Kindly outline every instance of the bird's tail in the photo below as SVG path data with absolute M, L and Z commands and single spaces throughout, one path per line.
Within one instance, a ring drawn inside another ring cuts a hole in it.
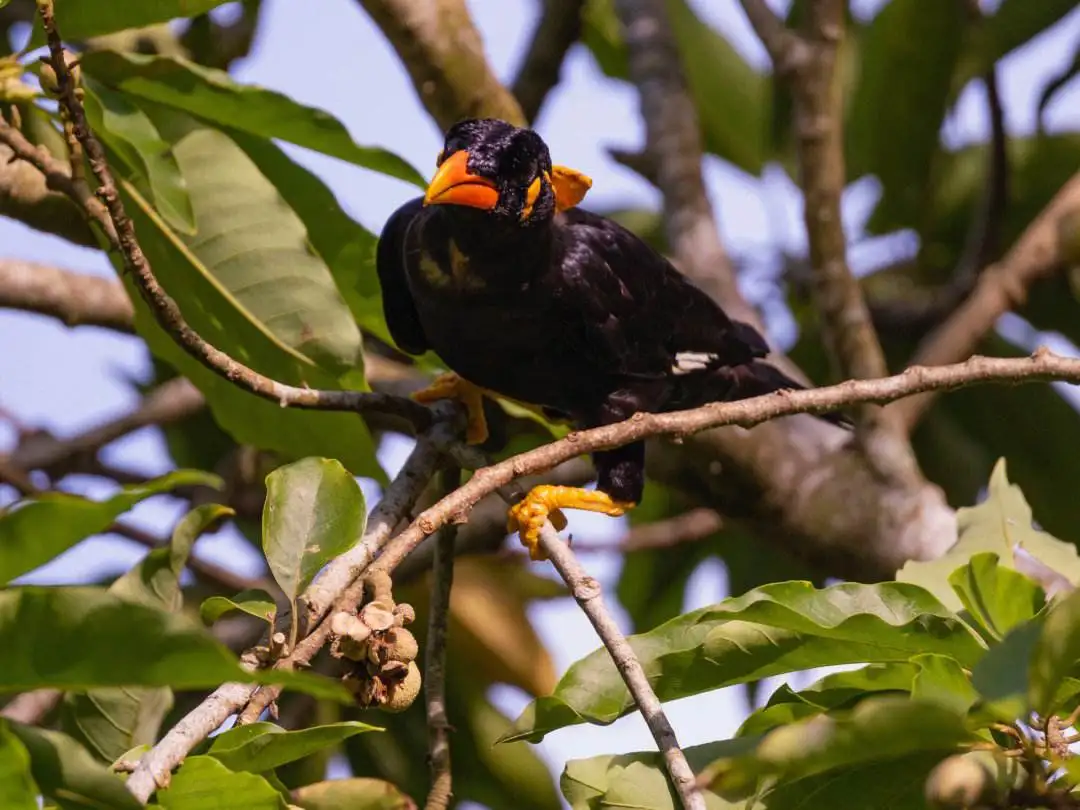
M 676 387 L 667 405 L 672 411 L 698 407 L 710 402 L 739 400 L 767 394 L 783 389 L 800 390 L 806 387 L 769 364 L 756 359 L 742 365 L 718 367 L 674 378 Z M 822 419 L 841 427 L 851 427 L 852 421 L 839 411 L 817 415 Z

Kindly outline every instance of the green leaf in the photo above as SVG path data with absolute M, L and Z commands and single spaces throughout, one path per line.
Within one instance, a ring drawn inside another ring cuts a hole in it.
M 1062 682 L 1074 669 L 1080 658 L 1080 591 L 1074 591 L 1051 607 L 1046 614 L 1030 659 L 1030 684 L 1028 695 L 1031 708 L 1045 718 L 1054 708 L 1054 698 Z
M 282 94 L 264 88 L 237 83 L 226 72 L 202 66 L 182 58 L 100 50 L 83 54 L 82 66 L 85 73 L 125 93 L 182 110 L 209 122 L 243 131 L 262 138 L 284 140 L 414 184 L 422 188 L 427 187 L 423 176 L 403 159 L 384 149 L 357 145 L 339 121 L 327 112 L 300 104 Z
M 68 493 L 50 492 L 22 499 L 11 506 L 0 510 L 0 585 L 42 565 L 87 537 L 106 531 L 117 518 L 143 500 L 179 487 L 197 485 L 221 488 L 221 479 L 209 473 L 191 470 L 178 470 L 146 483 L 123 487 L 120 492 L 104 501 L 94 501 Z
M 362 537 L 366 524 L 366 508 L 363 494 L 355 480 L 337 461 L 312 456 L 279 468 L 266 477 L 267 492 L 263 513 L 263 549 L 274 578 L 291 602 L 303 591 L 327 562 L 351 548 Z
M 670 700 L 768 676 L 826 665 L 850 663 L 904 661 L 916 653 L 931 652 L 952 656 L 968 667 L 983 654 L 980 644 L 962 622 L 924 589 L 903 583 L 843 584 L 818 590 L 803 581 L 771 584 L 736 598 L 680 616 L 646 633 L 628 638 L 661 700 Z M 572 665 L 552 695 L 531 702 L 503 740 L 526 739 L 538 742 L 548 731 L 582 722 L 607 724 L 633 709 L 633 703 L 606 650 L 600 649 Z
M 232 611 L 240 611 L 268 622 L 272 627 L 276 614 L 276 605 L 272 597 L 266 591 L 259 589 L 250 589 L 241 592 L 230 598 L 222 596 L 213 596 L 203 602 L 200 609 L 200 615 L 203 622 L 208 625 L 212 625 L 222 616 Z
M 140 810 L 141 805 L 127 790 L 123 781 L 103 764 L 99 763 L 75 740 L 59 732 L 40 729 L 16 723 L 9 723 L 9 729 L 20 741 L 30 755 L 31 771 L 34 780 L 44 796 L 55 801 L 61 808 L 91 808 L 95 810 Z
M 169 613 L 124 600 L 97 587 L 48 588 L 27 586 L 0 591 L 0 649 L 5 650 L 5 665 L 0 668 L 0 691 L 22 691 L 45 687 L 69 689 L 134 686 L 171 686 L 178 689 L 211 688 L 228 681 L 278 683 L 317 696 L 349 702 L 353 699 L 337 681 L 307 673 L 288 672 L 277 669 L 249 672 L 240 667 L 234 655 L 201 627 L 183 615 Z
M 913 700 L 938 703 L 961 715 L 967 712 L 979 699 L 979 694 L 959 663 L 954 659 L 941 655 L 928 654 L 915 656 L 911 660 L 918 669 L 912 683 L 911 696 Z
M 187 183 L 199 230 L 195 238 L 176 233 L 159 217 L 142 190 L 125 177 L 121 182 L 122 194 L 144 250 L 160 282 L 175 299 L 190 326 L 206 340 L 261 373 L 287 384 L 325 389 L 351 387 L 362 365 L 360 333 L 325 264 L 311 249 L 303 222 L 287 206 L 279 193 L 237 145 L 217 129 L 191 128 L 193 120 L 143 104 L 172 148 Z M 309 412 L 282 408 L 245 391 L 207 369 L 181 349 L 156 322 L 129 278 L 124 281 L 135 304 L 135 327 L 154 353 L 190 379 L 204 393 L 216 422 L 238 442 L 277 452 L 289 460 L 315 453 L 336 457 L 358 474 L 385 478 L 375 459 L 373 441 L 363 421 L 354 414 Z
M 323 781 L 297 788 L 292 794 L 292 803 L 304 810 L 340 810 L 345 807 L 351 810 L 415 810 L 416 805 L 410 798 L 388 782 L 371 778 L 347 778 L 328 781 Z
M 1009 482 L 1004 459 L 999 459 L 992 474 L 986 499 L 975 507 L 964 507 L 957 511 L 958 540 L 947 553 L 932 561 L 912 561 L 905 564 L 895 576 L 898 581 L 914 583 L 932 592 L 942 603 L 957 611 L 967 606 L 950 584 L 950 576 L 954 570 L 968 563 L 974 555 L 983 552 L 996 553 L 1000 565 L 1008 569 L 1015 569 L 1014 550 L 1018 548 L 1047 563 L 1053 562 L 1056 570 L 1074 584 L 1080 583 L 1080 561 L 1074 548 L 1033 527 L 1031 510 L 1019 488 Z
M 855 702 L 873 694 L 892 692 L 911 694 L 914 679 L 920 670 L 913 662 L 896 662 L 884 664 L 873 664 L 854 670 L 829 674 L 802 690 L 796 691 L 784 684 L 775 691 L 764 706 L 751 713 L 740 726 L 736 736 L 741 737 L 760 735 L 776 727 L 830 710 L 851 705 Z
M 156 741 L 161 724 L 173 704 L 172 690 L 164 687 L 107 687 L 82 693 L 69 691 L 64 697 L 63 708 L 64 728 L 103 759 L 111 763 L 136 746 Z M 150 551 L 141 562 L 114 582 L 107 591 L 131 602 L 176 613 L 183 608 L 183 597 L 179 580 L 196 539 L 207 527 L 223 516 L 234 514 L 232 509 L 216 504 L 204 504 L 189 512 L 177 525 L 168 546 Z
M 773 730 L 762 739 L 753 753 L 719 760 L 708 767 L 713 790 L 734 791 L 750 788 L 763 776 L 793 779 L 812 775 L 836 768 L 892 759 L 922 752 L 946 752 L 975 737 L 965 726 L 963 714 L 937 702 L 922 702 L 902 697 L 880 696 L 864 700 L 849 712 L 835 716 L 821 715 Z
M 212 757 L 204 756 L 188 757 L 172 777 L 167 788 L 156 792 L 156 802 L 166 810 L 282 810 L 287 807 L 284 799 L 272 785 L 263 777 L 250 773 L 234 773 Z
M 972 683 L 984 700 L 983 713 L 1004 722 L 1011 722 L 1025 715 L 1029 705 L 1030 677 L 1032 656 L 1040 636 L 1041 620 L 1037 619 L 1018 625 L 1008 632 L 999 644 L 992 646 L 985 656 L 972 668 Z
M 268 771 L 290 762 L 304 758 L 321 750 L 338 744 L 348 738 L 364 732 L 383 730 L 378 727 L 355 721 L 349 721 L 311 727 L 295 731 L 286 731 L 274 723 L 259 722 L 233 728 L 214 738 L 208 753 L 231 770 L 258 772 Z
M 967 22 L 964 8 L 959 3 L 934 0 L 892 0 L 876 15 L 863 36 L 860 50 L 861 72 L 851 100 L 846 141 L 846 159 L 851 179 L 867 174 L 876 175 L 884 188 L 875 216 L 889 220 L 918 210 L 924 205 L 952 79 L 964 45 Z
M 1012 569 L 999 567 L 997 554 L 993 552 L 980 552 L 972 556 L 967 564 L 955 570 L 949 577 L 949 581 L 966 609 L 993 638 L 999 640 L 1013 627 L 1034 617 L 1044 604 L 1045 598 L 1041 588 L 1030 579 Z
M 136 3 L 117 3 L 110 0 L 55 0 L 54 5 L 56 17 L 60 31 L 65 40 L 71 42 L 126 29 L 144 27 L 182 17 L 194 17 L 226 3 L 229 0 L 140 0 Z M 33 36 L 27 47 L 31 50 L 45 43 L 40 23 L 36 21 Z
M 225 127 L 227 133 L 273 185 L 305 225 L 311 245 L 328 267 L 355 320 L 363 329 L 388 343 L 392 343 L 383 313 L 380 287 L 375 267 L 376 237 L 342 209 L 335 196 L 319 177 L 291 159 L 283 150 L 270 140 Z
M 694 100 L 707 150 L 749 173 L 756 175 L 763 169 L 766 159 L 765 148 L 766 122 L 771 108 L 770 81 L 751 66 L 723 35 L 701 20 L 685 0 L 666 0 L 666 8 L 690 92 Z M 624 80 L 628 78 L 626 50 L 612 0 L 588 0 L 582 13 L 582 39 L 606 75 Z
M 37 799 L 38 789 L 31 775 L 30 756 L 25 746 L 12 732 L 4 719 L 0 718 L 0 806 L 9 810 L 37 810 L 38 806 Z
M 196 232 L 195 216 L 184 179 L 171 148 L 163 139 L 151 119 L 124 95 L 88 78 L 84 82 L 84 102 L 90 125 L 94 133 L 123 160 L 133 181 L 144 183 L 149 191 L 148 197 L 165 222 L 176 231 L 190 236 Z

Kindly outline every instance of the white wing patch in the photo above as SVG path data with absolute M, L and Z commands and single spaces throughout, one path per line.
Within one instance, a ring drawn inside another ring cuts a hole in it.
M 680 375 L 703 371 L 707 369 L 710 365 L 715 363 L 718 358 L 717 354 L 698 352 L 680 352 L 675 354 L 674 363 L 671 370 L 673 374 Z

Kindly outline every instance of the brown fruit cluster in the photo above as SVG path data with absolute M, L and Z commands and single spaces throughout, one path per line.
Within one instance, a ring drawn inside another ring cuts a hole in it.
M 415 620 L 415 612 L 409 604 L 394 604 L 388 588 L 378 587 L 383 583 L 374 583 L 375 598 L 366 604 L 356 613 L 341 610 L 331 618 L 331 656 L 355 662 L 355 666 L 343 677 L 344 684 L 354 695 L 358 705 L 365 708 L 375 707 L 387 712 L 400 712 L 409 707 L 420 693 L 421 673 L 415 661 L 419 651 L 417 640 L 405 626 Z

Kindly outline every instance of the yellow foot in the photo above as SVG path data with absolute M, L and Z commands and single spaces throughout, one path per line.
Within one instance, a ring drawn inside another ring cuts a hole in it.
M 427 403 L 445 399 L 458 399 L 465 407 L 468 415 L 466 438 L 467 444 L 481 444 L 487 439 L 489 434 L 483 407 L 483 390 L 456 374 L 451 372 L 438 377 L 426 388 L 416 392 L 411 396 L 416 402 Z
M 615 501 L 605 492 L 564 486 L 540 485 L 533 488 L 528 495 L 509 510 L 508 528 L 509 532 L 517 532 L 523 545 L 528 549 L 532 560 L 544 560 L 547 556 L 539 546 L 540 532 L 546 520 L 550 520 L 555 528 L 560 531 L 566 527 L 567 521 L 560 509 L 571 508 L 601 513 L 611 516 L 622 516 L 627 509 L 633 508 L 635 504 Z

